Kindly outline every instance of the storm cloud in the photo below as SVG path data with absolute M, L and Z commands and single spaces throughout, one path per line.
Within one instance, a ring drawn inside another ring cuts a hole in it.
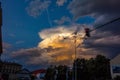
M 94 24 L 94 28 L 105 23 L 110 21 L 116 18 L 120 17 L 119 15 L 120 13 L 120 0 L 72 0 L 72 1 L 68 6 L 68 8 L 73 16 L 74 19 L 77 20 L 82 17 L 85 16 L 90 16 L 96 19 L 95 20 Z M 119 37 L 120 33 L 120 20 L 105 26 L 99 29 L 95 30 L 95 32 L 91 32 L 91 35 L 92 37 L 85 41 L 86 45 L 87 45 L 86 48 L 94 48 L 94 50 L 96 50 L 102 53 L 103 54 L 109 54 L 109 58 L 111 56 L 115 56 L 120 53 L 120 49 L 119 51 L 120 46 L 119 42 L 120 36 Z
M 71 0 L 73 1 L 69 4 L 68 8 L 72 14 L 73 14 L 74 18 L 78 18 L 83 16 L 90 15 L 94 17 L 102 16 L 105 15 L 103 16 L 114 15 L 119 15 L 120 11 L 120 10 L 119 6 L 120 7 L 119 3 L 120 5 L 120 0 Z

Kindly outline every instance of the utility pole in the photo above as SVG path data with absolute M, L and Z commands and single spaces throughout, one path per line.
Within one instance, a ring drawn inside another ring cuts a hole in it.
M 74 39 L 75 37 L 75 47 L 74 45 L 75 49 L 75 56 L 74 60 L 75 64 L 75 79 L 73 80 L 77 80 L 77 65 L 76 61 L 77 57 L 77 45 L 76 47 L 77 43 L 76 45 L 77 39 L 77 35 L 76 33 Z
M 77 66 L 76 62 L 77 56 L 77 45 L 76 47 L 77 43 L 76 45 L 77 41 L 77 32 L 73 34 L 75 35 L 73 36 L 74 38 L 74 60 L 73 64 L 74 62 L 73 67 L 74 73 L 73 76 L 74 74 L 73 80 L 77 80 Z
M 1 60 L 1 56 L 3 51 L 2 48 L 2 13 L 1 2 L 0 3 L 0 62 Z
M 74 70 L 73 68 L 74 72 L 74 76 L 73 80 L 77 80 L 77 61 L 76 63 L 77 55 L 77 46 L 80 46 L 78 45 L 77 44 L 77 39 L 79 39 L 78 35 L 76 34 L 78 34 L 78 30 L 79 30 L 77 26 L 76 32 L 75 30 L 73 38 L 74 40 L 74 63 L 73 61 L 74 65 L 73 63 Z

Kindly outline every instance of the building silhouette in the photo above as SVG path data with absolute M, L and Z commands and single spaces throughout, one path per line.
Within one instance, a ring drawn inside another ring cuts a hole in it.
M 12 62 L 0 61 L 0 76 L 5 80 L 15 80 L 16 78 L 16 72 L 22 70 L 22 65 L 21 65 L 17 63 Z
M 111 67 L 111 74 L 112 78 L 115 78 L 116 76 L 120 76 L 120 54 L 117 55 L 117 56 L 112 59 L 111 59 L 110 63 Z

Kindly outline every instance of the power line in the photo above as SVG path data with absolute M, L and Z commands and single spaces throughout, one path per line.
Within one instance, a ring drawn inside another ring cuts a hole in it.
M 117 18 L 108 22 L 104 24 L 99 26 L 92 30 L 90 32 L 94 31 L 105 26 L 117 21 L 120 20 L 120 16 L 119 18 Z

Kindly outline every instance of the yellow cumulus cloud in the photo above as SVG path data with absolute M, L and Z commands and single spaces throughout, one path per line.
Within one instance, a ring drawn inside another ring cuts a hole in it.
M 45 49 L 50 49 L 46 51 L 46 56 L 48 56 L 52 58 L 50 62 L 54 64 L 72 64 L 73 61 L 75 57 L 75 48 L 78 56 L 78 57 L 82 57 L 83 56 L 79 56 L 78 53 L 80 53 L 80 52 L 85 50 L 85 49 L 81 47 L 80 49 L 79 46 L 82 45 L 84 33 L 83 33 L 82 29 L 77 30 L 77 35 L 73 34 L 76 30 L 77 29 L 76 26 L 70 27 L 65 27 L 61 26 L 63 27 L 52 28 L 54 29 L 48 29 L 44 30 L 39 33 L 40 37 L 40 38 L 44 39 L 38 44 L 38 48 Z M 90 58 L 88 57 L 90 56 L 86 57 L 86 58 Z

